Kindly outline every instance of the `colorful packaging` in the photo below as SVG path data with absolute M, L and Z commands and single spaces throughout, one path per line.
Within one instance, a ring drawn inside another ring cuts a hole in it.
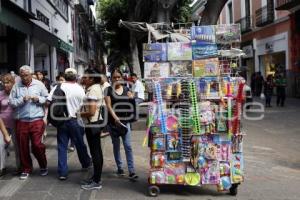
M 243 181 L 244 169 L 243 154 L 241 153 L 234 153 L 236 154 L 232 154 L 231 167 L 231 179 L 232 183 L 239 183 Z
M 201 169 L 201 183 L 204 184 L 219 184 L 220 182 L 220 173 L 219 162 L 217 161 L 208 161 L 207 167 Z
M 164 43 L 152 43 L 150 44 L 143 44 L 143 55 L 144 61 L 156 62 L 163 61 L 167 61 L 167 45 Z
M 184 60 L 191 61 L 192 59 L 192 51 L 191 44 L 190 42 L 186 43 L 182 43 L 179 42 L 175 43 L 167 43 L 168 53 L 168 60 L 171 61 L 186 61 Z
M 145 62 L 144 65 L 144 77 L 147 78 L 162 78 L 169 77 L 170 73 L 170 64 L 167 62 L 160 63 L 156 62 Z
M 219 65 L 218 58 L 210 58 L 212 59 L 194 60 L 193 63 L 193 76 L 195 77 L 212 76 L 218 76 L 220 72 L 219 67 Z
M 191 39 L 201 43 L 215 43 L 216 38 L 215 37 L 215 26 L 195 26 L 191 27 Z
M 192 50 L 193 56 L 193 60 L 199 60 L 205 58 L 216 57 L 218 54 L 218 49 L 216 44 L 204 44 L 196 42 L 197 43 L 193 43 L 192 46 L 193 52 Z

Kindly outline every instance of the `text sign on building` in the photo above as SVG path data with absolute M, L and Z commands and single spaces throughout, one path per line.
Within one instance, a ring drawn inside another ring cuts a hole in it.
M 37 9 L 36 12 L 36 16 L 38 20 L 42 22 L 46 25 L 49 26 L 49 18 L 46 17 L 42 12 Z

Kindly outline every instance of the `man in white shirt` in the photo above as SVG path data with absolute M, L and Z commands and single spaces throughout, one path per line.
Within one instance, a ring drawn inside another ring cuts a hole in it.
M 83 138 L 84 134 L 84 128 L 77 118 L 77 114 L 80 110 L 82 106 L 85 95 L 84 89 L 78 84 L 76 83 L 77 75 L 77 71 L 72 68 L 67 68 L 65 71 L 65 78 L 66 82 L 61 83 L 61 90 L 65 93 L 67 110 L 68 110 L 68 119 L 58 126 L 57 127 L 57 132 L 58 166 L 58 174 L 60 180 L 66 180 L 68 175 L 67 154 L 69 141 L 70 139 L 74 142 L 77 152 L 79 160 L 81 164 L 84 169 L 91 167 L 91 159 L 89 155 Z M 48 97 L 48 101 L 52 101 L 52 96 L 57 86 L 53 88 Z
M 135 99 L 137 104 L 141 104 L 140 103 L 144 102 L 144 97 L 145 99 L 144 95 L 145 89 L 142 82 L 140 81 L 135 73 L 132 73 L 131 76 L 134 83 L 132 89 L 132 90 L 135 95 Z

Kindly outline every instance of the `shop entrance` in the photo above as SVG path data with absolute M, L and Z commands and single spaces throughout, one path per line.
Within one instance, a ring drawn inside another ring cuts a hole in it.
M 285 71 L 286 67 L 286 56 L 285 52 L 277 52 L 275 53 L 274 53 L 263 55 L 259 57 L 260 65 L 260 70 L 262 74 L 265 78 L 269 75 L 273 75 L 274 77 L 275 72 L 281 71 Z

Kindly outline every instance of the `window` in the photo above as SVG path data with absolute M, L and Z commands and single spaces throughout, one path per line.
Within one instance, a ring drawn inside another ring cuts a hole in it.
M 52 5 L 59 13 L 64 19 L 68 20 L 68 4 L 67 0 L 48 0 Z
M 230 2 L 230 4 L 229 2 L 227 6 L 228 10 L 228 21 L 231 25 L 233 22 L 233 13 L 232 2 Z

